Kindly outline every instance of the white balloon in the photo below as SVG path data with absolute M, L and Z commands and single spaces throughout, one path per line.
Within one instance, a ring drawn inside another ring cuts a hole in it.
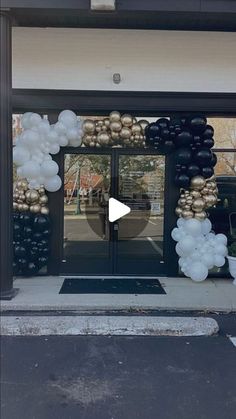
M 49 152 L 54 155 L 55 154 L 57 154 L 60 150 L 60 146 L 56 143 L 57 144 L 52 144 L 50 147 Z
M 23 128 L 23 129 L 27 129 L 30 128 L 31 124 L 30 123 L 30 119 L 29 119 L 32 114 L 32 112 L 27 112 L 23 114 L 21 118 L 21 124 Z
M 69 141 L 73 141 L 78 140 L 79 135 L 77 127 L 73 127 L 69 129 L 68 128 L 66 135 Z
M 17 166 L 21 166 L 22 165 L 30 159 L 30 153 L 26 147 L 17 146 L 13 148 L 13 161 Z
M 44 161 L 51 160 L 52 160 L 52 156 L 49 154 L 44 154 Z
M 50 192 L 54 192 L 60 189 L 62 184 L 62 182 L 59 176 L 57 175 L 54 176 L 50 178 L 47 178 L 44 185 L 46 190 Z
M 194 219 L 188 219 L 190 220 L 186 220 L 184 227 L 184 231 L 185 230 L 187 234 L 189 234 L 193 236 L 200 235 L 202 230 L 201 229 L 201 221 Z
M 175 247 L 176 252 L 180 257 L 184 257 L 185 255 L 185 254 L 180 246 L 180 243 L 178 242 Z
M 48 161 L 44 161 L 41 166 L 41 173 L 45 178 L 49 177 L 49 178 L 54 176 L 58 173 L 59 169 L 59 167 L 57 163 L 55 161 L 51 160 L 46 160 Z
M 74 126 L 76 126 L 77 122 L 77 118 L 76 114 L 72 111 L 68 110 L 63 110 L 59 115 L 58 120 L 64 125 L 68 128 L 70 128 Z
M 215 239 L 216 241 L 221 243 L 225 245 L 226 247 L 227 245 L 227 237 L 223 234 L 217 234 L 216 236 L 215 234 Z
M 30 160 L 29 161 L 25 163 L 22 167 L 23 176 L 29 179 L 35 179 L 40 176 L 40 166 L 37 162 Z
M 223 256 L 219 255 L 215 255 L 214 258 L 214 265 L 217 267 L 222 267 L 225 263 L 225 258 Z
M 42 119 L 40 123 L 37 125 L 37 129 L 40 134 L 44 136 L 47 135 L 50 130 L 50 124 L 48 120 L 44 119 Z
M 59 134 L 57 135 L 65 135 L 67 133 L 67 129 L 65 125 L 62 125 L 64 124 L 60 121 L 58 121 L 54 126 L 55 131 Z
M 59 138 L 58 144 L 62 147 L 64 147 L 68 145 L 68 140 L 66 136 L 64 135 L 60 135 Z
M 59 137 L 56 131 L 52 129 L 48 132 L 48 133 L 46 137 L 47 141 L 51 144 L 49 145 L 53 144 L 57 144 L 59 140 Z
M 196 262 L 192 264 L 189 269 L 189 275 L 193 281 L 199 282 L 203 281 L 207 278 L 208 274 L 208 269 L 205 265 L 200 262 Z
M 215 253 L 224 257 L 227 256 L 228 252 L 227 247 L 221 243 L 216 243 L 215 247 L 214 248 Z
M 71 141 L 69 143 L 70 146 L 75 147 L 79 147 L 80 146 L 82 142 L 82 138 L 78 138 L 77 140 Z
M 177 222 L 177 226 L 180 227 L 185 225 L 185 219 L 181 217 L 179 218 L 178 218 Z
M 206 235 L 211 232 L 212 226 L 211 221 L 207 218 L 201 222 L 202 232 L 205 236 Z
M 22 136 L 23 138 L 23 143 L 30 149 L 35 149 L 38 145 L 39 147 L 40 141 L 40 135 L 38 132 L 31 129 L 27 129 L 29 130 L 25 130 Z
M 38 189 L 40 188 L 40 184 L 38 180 L 34 179 L 30 181 L 29 184 L 29 188 L 32 189 Z
M 174 239 L 172 240 L 179 241 L 181 237 L 181 234 L 178 228 L 174 228 L 171 233 L 171 237 Z
M 179 241 L 179 247 L 182 251 L 185 256 L 190 255 L 195 248 L 196 244 L 195 240 L 191 236 L 187 236 L 183 238 Z
M 29 122 L 31 127 L 39 125 L 41 123 L 42 119 L 40 115 L 36 113 L 32 113 L 29 117 Z
M 208 269 L 212 269 L 214 265 L 214 257 L 213 255 L 208 253 L 207 255 L 206 253 L 202 256 L 201 261 Z

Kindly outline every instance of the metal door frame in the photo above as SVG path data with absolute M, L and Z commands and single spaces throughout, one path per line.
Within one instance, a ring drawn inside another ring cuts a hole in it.
M 107 155 L 111 156 L 111 196 L 118 199 L 119 160 L 119 157 L 123 155 L 141 155 L 145 156 L 165 155 L 165 182 L 164 205 L 164 223 L 163 246 L 164 254 L 165 274 L 156 272 L 158 276 L 169 275 L 177 275 L 178 270 L 177 256 L 175 250 L 175 244 L 171 238 L 170 232 L 175 225 L 176 221 L 174 210 L 175 205 L 178 194 L 178 190 L 173 184 L 173 173 L 174 167 L 172 154 L 167 154 L 154 150 L 145 149 L 111 148 L 97 149 L 81 147 L 81 148 L 65 147 L 58 156 L 59 157 L 58 161 L 60 168 L 60 175 L 64 180 L 64 158 L 66 154 L 95 155 Z M 99 271 L 98 275 L 115 276 L 138 276 L 144 276 L 137 273 L 129 274 L 117 274 L 117 244 L 118 236 L 114 229 L 113 222 L 109 224 L 110 239 L 111 263 L 110 274 L 105 274 Z M 60 267 L 62 266 L 63 252 L 63 247 L 64 243 L 63 239 L 64 225 L 64 188 L 61 188 L 60 195 L 60 205 L 57 200 L 57 204 L 60 212 L 60 237 L 59 241 Z M 69 275 L 76 276 L 81 276 L 80 272 L 75 272 Z M 91 276 L 92 274 L 88 272 L 82 276 Z M 60 269 L 60 273 L 63 271 L 63 276 L 67 273 Z M 144 275 L 147 276 L 154 276 L 152 275 Z

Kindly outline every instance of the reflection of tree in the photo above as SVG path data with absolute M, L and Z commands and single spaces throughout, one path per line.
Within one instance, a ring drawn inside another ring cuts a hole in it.
M 208 123 L 214 127 L 215 133 L 214 137 L 215 139 L 215 148 L 224 148 L 235 149 L 235 152 L 223 152 L 217 153 L 218 161 L 216 168 L 216 172 L 218 175 L 222 174 L 226 174 L 236 176 L 236 118 L 212 118 L 208 119 Z
M 81 175 L 86 176 L 91 179 L 92 175 L 102 175 L 105 185 L 108 186 L 110 174 L 110 161 L 107 156 L 99 155 L 98 156 L 94 155 L 85 155 L 67 154 L 65 160 L 65 187 L 72 181 L 76 181 L 75 180 L 79 169 Z

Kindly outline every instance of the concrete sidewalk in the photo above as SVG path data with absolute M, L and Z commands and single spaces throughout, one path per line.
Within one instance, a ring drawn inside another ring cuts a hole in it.
M 170 278 L 158 277 L 167 294 L 165 295 L 147 295 L 117 294 L 59 294 L 60 289 L 65 277 L 34 277 L 32 278 L 19 278 L 14 281 L 14 287 L 19 288 L 19 292 L 15 298 L 10 301 L 1 301 L 1 311 L 12 311 L 77 311 L 81 312 L 124 311 L 134 312 L 140 310 L 167 310 L 221 312 L 232 312 L 236 311 L 236 288 L 232 283 L 232 279 L 209 279 L 200 283 L 196 283 L 186 278 Z

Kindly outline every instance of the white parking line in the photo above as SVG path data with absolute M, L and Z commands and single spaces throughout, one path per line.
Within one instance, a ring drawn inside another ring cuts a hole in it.
M 162 256 L 163 256 L 163 252 L 161 248 L 157 245 L 151 237 L 147 237 L 147 239 L 155 250 L 156 250 L 156 252 Z
M 157 225 L 157 223 L 155 223 L 152 221 L 148 219 L 148 222 L 154 225 Z
M 230 337 L 230 339 L 234 346 L 236 347 L 236 337 Z

